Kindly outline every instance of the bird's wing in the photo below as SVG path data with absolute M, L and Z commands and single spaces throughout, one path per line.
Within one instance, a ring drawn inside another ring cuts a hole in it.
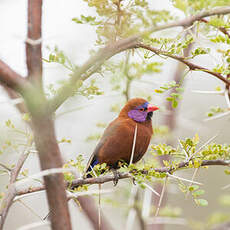
M 101 138 L 94 151 L 89 159 L 89 160 L 85 169 L 84 174 L 85 176 L 87 172 L 91 171 L 94 166 L 99 163 L 98 158 L 97 160 L 97 155 L 102 147 L 107 142 L 109 137 L 116 135 L 117 131 L 123 126 L 123 122 L 118 119 L 115 119 L 114 121 L 110 123 L 110 124 L 105 130 L 102 137 Z

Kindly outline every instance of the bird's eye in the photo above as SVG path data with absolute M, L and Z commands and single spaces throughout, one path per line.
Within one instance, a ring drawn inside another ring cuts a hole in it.
M 138 110 L 143 111 L 144 111 L 144 108 L 142 108 Z

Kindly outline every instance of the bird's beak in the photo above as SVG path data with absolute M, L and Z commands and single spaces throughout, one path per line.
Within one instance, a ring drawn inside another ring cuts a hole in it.
M 147 110 L 148 112 L 152 112 L 158 110 L 159 108 L 158 107 L 151 104 L 148 104 Z

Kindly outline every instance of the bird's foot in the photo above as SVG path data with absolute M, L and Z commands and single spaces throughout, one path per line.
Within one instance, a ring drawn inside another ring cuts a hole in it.
M 119 172 L 117 170 L 113 169 L 112 170 L 114 177 L 113 183 L 115 187 L 117 185 L 119 177 Z
M 136 185 L 136 181 L 135 177 L 132 177 L 133 186 L 134 185 Z

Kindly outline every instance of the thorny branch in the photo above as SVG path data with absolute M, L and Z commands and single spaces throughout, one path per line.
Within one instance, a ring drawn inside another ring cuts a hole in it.
M 226 35 L 230 38 L 230 34 L 227 30 L 226 28 L 222 27 L 217 27 L 218 30 L 222 32 L 222 33 Z M 205 19 L 201 19 L 200 21 L 205 23 L 208 24 L 209 22 L 209 21 Z
M 81 178 L 73 180 L 71 184 L 66 184 L 67 187 L 71 186 L 74 187 L 85 185 L 100 184 L 102 184 L 108 182 L 114 181 L 114 175 L 106 175 L 102 176 L 93 178 L 87 178 L 85 179 Z M 170 174 L 179 169 L 181 169 L 185 168 L 189 165 L 189 161 L 184 161 L 180 163 L 179 163 L 175 169 L 175 167 L 171 167 L 153 168 L 153 171 L 161 173 L 170 173 Z M 205 160 L 201 163 L 200 167 L 205 166 L 230 166 L 230 161 L 228 160 Z M 39 191 L 44 190 L 44 186 L 39 186 L 37 187 L 30 187 L 23 189 L 17 189 L 16 194 L 18 196 Z M 130 173 L 136 173 L 135 169 L 134 171 L 123 173 L 119 173 L 118 178 L 118 179 L 133 178 L 133 177 Z M 148 174 L 148 170 L 141 170 L 140 173 L 144 174 Z
M 188 27 L 192 25 L 195 22 L 207 17 L 217 15 L 222 15 L 229 14 L 230 12 L 230 7 L 219 7 L 221 8 L 217 8 L 210 10 L 204 11 L 195 15 L 191 16 L 181 20 L 163 25 L 162 26 L 158 26 L 153 28 L 149 31 L 150 33 L 166 29 L 176 27 Z
M 76 83 L 79 81 L 83 81 L 89 78 L 92 74 L 96 72 L 99 68 L 106 60 L 119 53 L 126 50 L 130 49 L 139 48 L 140 43 L 142 36 L 150 33 L 178 26 L 183 27 L 189 26 L 205 17 L 216 15 L 222 15 L 230 13 L 230 7 L 224 7 L 222 8 L 218 8 L 200 13 L 196 15 L 188 17 L 184 19 L 164 25 L 156 27 L 137 35 L 108 44 L 108 45 L 101 49 L 92 57 L 81 67 L 74 73 L 68 84 L 64 85 L 59 89 L 59 93 L 52 99 L 50 101 L 49 105 L 49 109 L 52 113 L 59 108 L 69 97 L 73 96 L 76 89 Z M 230 82 L 225 79 L 220 75 L 211 71 L 201 67 L 194 64 L 189 66 L 194 69 L 205 70 L 209 73 L 217 77 L 229 85 Z M 184 60 L 180 60 L 180 57 L 177 61 L 181 61 L 185 64 L 189 64 Z
M 230 85 L 230 81 L 223 76 L 222 75 L 222 74 L 215 72 L 206 68 L 192 63 L 186 60 L 186 58 L 179 56 L 173 55 L 169 53 L 153 47 L 143 44 L 140 43 L 138 46 L 142 48 L 146 49 L 153 52 L 158 55 L 163 55 L 171 58 L 183 63 L 188 66 L 190 70 L 200 70 L 200 71 L 208 73 L 214 76 L 225 83 L 229 86 Z

